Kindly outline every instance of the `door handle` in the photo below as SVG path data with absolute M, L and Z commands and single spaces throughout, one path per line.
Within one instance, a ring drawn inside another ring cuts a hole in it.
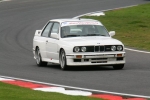
M 46 40 L 46 44 L 48 41 L 49 40 Z

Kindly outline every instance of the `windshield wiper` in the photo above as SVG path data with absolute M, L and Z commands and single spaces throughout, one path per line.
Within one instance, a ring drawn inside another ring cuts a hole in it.
M 99 36 L 99 34 L 87 34 L 84 36 Z
M 105 36 L 107 35 L 95 34 L 87 34 L 84 36 Z
M 107 36 L 105 35 L 98 35 L 101 36 Z
M 81 35 L 66 35 L 63 37 L 76 37 Z

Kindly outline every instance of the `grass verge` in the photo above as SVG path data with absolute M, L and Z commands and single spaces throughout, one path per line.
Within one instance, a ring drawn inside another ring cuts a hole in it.
M 125 46 L 129 47 L 133 47 L 137 49 L 145 50 L 150 51 L 150 4 L 142 4 L 142 5 L 126 8 L 115 10 L 113 10 L 105 12 L 106 15 L 104 16 L 83 16 L 86 18 L 90 18 L 94 19 L 99 20 L 105 25 L 108 30 L 109 31 L 114 30 L 116 31 L 116 35 L 113 37 L 120 40 L 125 44 Z
M 0 100 L 103 100 L 101 99 L 89 97 L 79 96 L 69 96 L 57 93 L 43 92 L 39 91 L 35 91 L 27 88 L 23 88 L 21 87 L 8 84 L 7 84 L 0 82 Z

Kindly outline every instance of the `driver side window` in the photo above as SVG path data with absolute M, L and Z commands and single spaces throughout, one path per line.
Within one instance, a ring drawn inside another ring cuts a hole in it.
M 59 31 L 59 23 L 54 23 L 54 25 L 53 25 L 51 33 L 58 33 Z
M 48 37 L 52 24 L 53 23 L 49 23 L 45 28 L 44 31 L 43 31 L 41 36 L 46 37 Z
M 56 22 L 56 23 L 53 24 L 51 31 L 50 38 L 51 36 L 51 34 L 56 33 L 58 34 L 59 32 L 59 28 L 60 24 Z

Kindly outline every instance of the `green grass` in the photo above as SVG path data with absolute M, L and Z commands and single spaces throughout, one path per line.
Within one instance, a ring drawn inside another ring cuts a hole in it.
M 116 31 L 116 35 L 112 38 L 115 38 L 120 40 L 126 45 L 124 46 L 133 47 L 137 49 L 145 50 L 150 51 L 150 4 L 143 4 L 138 6 L 127 8 L 115 10 L 105 12 L 106 15 L 104 16 L 85 16 L 83 17 L 90 18 L 100 20 L 106 27 L 109 30 L 107 31 L 112 31 L 112 30 Z
M 40 91 L 36 91 L 26 88 L 24 88 L 8 84 L 2 83 L 0 81 L 0 100 L 103 100 L 101 99 L 89 97 L 79 96 L 69 96 L 57 93 L 44 92 Z

